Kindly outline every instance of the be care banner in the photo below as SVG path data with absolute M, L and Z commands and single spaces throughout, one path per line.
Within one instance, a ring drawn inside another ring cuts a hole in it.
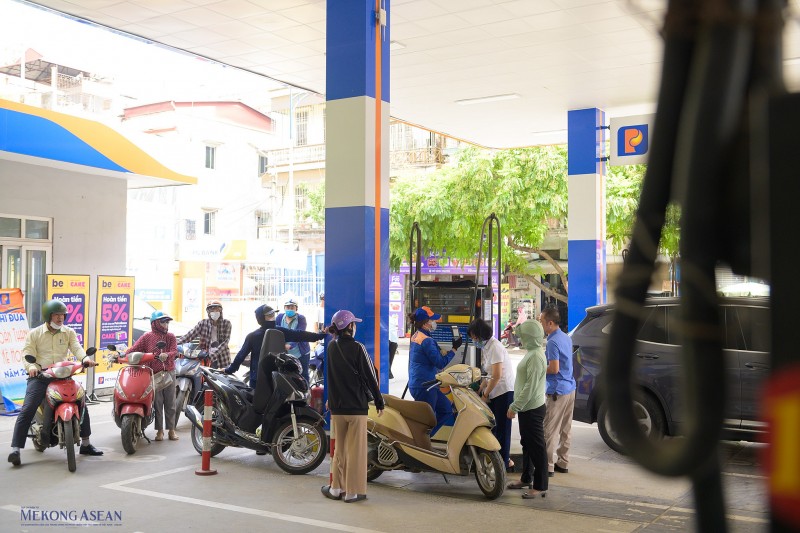
M 90 275 L 69 275 L 47 274 L 47 300 L 55 299 L 64 303 L 68 309 L 65 319 L 65 324 L 75 331 L 79 343 L 83 346 L 84 350 L 88 347 L 88 338 L 86 327 L 88 320 L 90 280 Z
M 10 412 L 19 408 L 25 395 L 27 374 L 23 365 L 23 356 L 22 352 L 29 329 L 25 312 L 23 296 L 20 289 L 0 289 L 0 391 L 4 408 Z

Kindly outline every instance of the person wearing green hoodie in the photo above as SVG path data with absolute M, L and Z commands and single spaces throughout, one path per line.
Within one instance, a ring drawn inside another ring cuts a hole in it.
M 546 412 L 545 396 L 547 363 L 544 351 L 544 329 L 538 321 L 529 320 L 515 327 L 515 333 L 521 341 L 526 354 L 517 366 L 514 390 L 514 400 L 508 410 L 507 417 L 512 420 L 518 413 L 523 457 L 522 475 L 519 481 L 507 484 L 509 489 L 520 489 L 527 488 L 531 490 L 522 494 L 522 499 L 532 499 L 545 496 L 548 488 L 548 469 L 544 431 L 544 420 Z

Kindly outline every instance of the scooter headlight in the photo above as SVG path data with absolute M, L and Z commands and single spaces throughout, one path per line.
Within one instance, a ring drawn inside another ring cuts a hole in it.
M 471 367 L 463 371 L 452 371 L 448 372 L 451 377 L 453 377 L 458 385 L 466 387 L 470 385 L 473 381 L 473 372 Z
M 55 367 L 51 369 L 53 375 L 57 378 L 62 379 L 70 377 L 72 374 L 72 366 L 61 366 L 59 367 Z
M 119 379 L 118 379 L 115 384 L 115 391 L 123 400 L 127 400 L 127 397 L 122 387 Z
M 47 392 L 48 397 L 52 400 L 52 403 L 58 402 L 62 401 L 62 397 L 58 390 L 54 388 L 49 388 L 48 387 Z

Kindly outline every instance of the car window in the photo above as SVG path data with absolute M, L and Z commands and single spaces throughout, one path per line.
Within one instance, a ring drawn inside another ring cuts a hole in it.
M 641 328 L 637 337 L 639 340 L 644 341 L 663 344 L 667 344 L 666 310 L 664 306 L 655 306 L 646 309 L 646 318 Z
M 740 350 L 769 352 L 770 321 L 769 312 L 767 308 L 752 306 L 725 306 L 725 323 L 726 327 L 725 348 Z
M 665 305 L 667 326 L 667 343 L 673 345 L 682 345 L 684 336 L 680 314 L 680 307 L 676 305 L 667 306 Z
M 598 335 L 601 333 L 606 335 L 610 334 L 612 315 L 610 311 L 607 311 L 602 314 L 593 318 L 593 319 L 586 322 L 581 329 L 581 334 L 589 337 Z

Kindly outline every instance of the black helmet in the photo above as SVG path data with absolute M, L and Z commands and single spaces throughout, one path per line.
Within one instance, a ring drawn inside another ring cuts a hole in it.
M 45 302 L 42 306 L 42 313 L 44 322 L 50 322 L 50 318 L 53 313 L 60 314 L 67 314 L 67 308 L 65 304 L 59 300 L 53 299 Z

